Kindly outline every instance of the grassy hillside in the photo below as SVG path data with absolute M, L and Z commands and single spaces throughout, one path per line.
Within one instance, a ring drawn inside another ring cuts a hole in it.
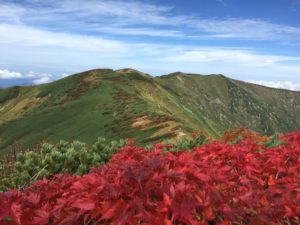
M 171 89 L 173 93 L 180 93 L 181 106 L 186 108 L 187 113 L 192 117 L 199 121 L 202 126 L 211 133 L 219 135 L 227 128 L 232 128 L 241 125 L 246 126 L 262 133 L 284 132 L 299 129 L 300 125 L 300 120 L 299 116 L 300 110 L 300 92 L 296 92 L 284 90 L 269 88 L 257 85 L 234 80 L 225 77 L 221 75 L 200 76 L 198 75 L 176 73 L 158 78 L 157 79 L 163 84 Z
M 229 79 L 221 75 L 204 76 L 189 74 L 175 73 L 159 77 L 155 77 L 130 69 L 126 69 L 114 71 L 109 69 L 97 69 L 73 75 L 49 84 L 29 87 L 16 87 L 0 90 L 0 151 L 6 151 L 16 140 L 22 147 L 31 147 L 43 139 L 51 141 L 78 139 L 91 144 L 100 136 L 104 136 L 109 140 L 124 138 L 136 137 L 140 144 L 156 142 L 166 138 L 173 140 L 183 136 L 187 136 L 195 130 L 204 130 L 213 136 L 219 136 L 226 130 L 243 125 L 260 132 L 271 133 L 275 131 L 283 132 L 295 130 L 300 128 L 300 98 L 300 92 L 295 92 L 268 88 Z

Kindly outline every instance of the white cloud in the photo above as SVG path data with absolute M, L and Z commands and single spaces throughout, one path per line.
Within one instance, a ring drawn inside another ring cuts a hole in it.
M 201 47 L 193 45 L 157 44 L 120 41 L 109 39 L 100 38 L 96 36 L 86 36 L 74 34 L 69 34 L 45 31 L 39 29 L 21 25 L 14 25 L 0 24 L 0 46 L 3 53 L 0 57 L 0 66 L 4 67 L 8 63 L 14 62 L 18 64 L 23 63 L 28 69 L 28 63 L 30 63 L 30 67 L 35 67 L 46 64 L 48 68 L 55 67 L 59 65 L 64 67 L 64 71 L 57 71 L 57 73 L 65 73 L 76 72 L 97 67 L 109 67 L 113 68 L 134 67 L 149 73 L 155 70 L 155 74 L 160 74 L 180 70 L 184 72 L 207 73 L 221 73 L 239 79 L 243 79 L 240 77 L 247 77 L 247 79 L 263 77 L 280 77 L 283 73 L 292 80 L 299 79 L 300 69 L 300 57 L 268 54 L 264 54 L 254 49 L 233 48 L 206 46 L 208 47 Z M 7 46 L 14 46 L 14 48 L 7 48 Z M 39 72 L 44 69 L 38 68 Z
M 30 27 L 21 25 L 0 24 L 0 37 L 1 35 L 0 43 L 5 44 L 19 44 L 34 47 L 47 46 L 67 48 L 74 48 L 78 50 L 98 51 L 110 53 L 113 52 L 122 52 L 127 51 L 126 47 L 120 42 L 97 37 L 81 35 L 64 33 L 58 32 L 52 32 Z
M 6 80 L 19 79 L 24 79 L 31 80 L 33 84 L 39 84 L 51 82 L 54 79 L 52 75 L 47 73 L 39 73 L 33 72 L 23 73 L 6 70 L 7 69 L 1 70 L 0 68 L 0 79 Z
M 300 91 L 300 82 L 297 83 L 289 81 L 256 81 L 250 80 L 246 82 L 248 82 L 261 85 L 270 87 L 275 88 L 286 89 L 296 91 Z
M 22 6 L 20 6 L 12 4 L 6 4 L 0 3 L 0 22 L 6 22 L 21 23 L 21 18 L 22 14 L 26 11 Z
M 180 52 L 174 55 L 171 55 L 161 60 L 167 61 L 182 62 L 199 62 L 222 61 L 231 61 L 239 63 L 243 63 L 246 65 L 258 66 L 263 65 L 268 65 L 283 61 L 296 60 L 300 61 L 300 57 L 292 57 L 282 56 L 270 55 L 260 54 L 249 50 L 221 48 L 216 47 L 212 48 L 207 47 L 201 48 L 197 47 L 195 50 Z
M 0 79 L 13 79 L 22 78 L 22 74 L 18 72 L 9 71 L 5 69 L 3 70 L 0 69 Z
M 64 78 L 70 76 L 70 74 L 62 73 L 64 74 L 61 74 L 60 78 Z
M 54 26 L 61 30 L 98 31 L 102 33 L 113 34 L 152 36 L 160 37 L 167 36 L 181 38 L 222 39 L 271 40 L 299 44 L 300 40 L 300 28 L 298 27 L 274 23 L 259 19 L 229 18 L 216 19 L 214 18 L 203 18 L 192 15 L 174 15 L 174 7 L 170 6 L 160 6 L 148 3 L 135 1 L 112 1 L 108 0 L 100 1 L 92 0 L 88 1 L 74 0 L 50 1 L 27 1 L 31 4 L 26 5 L 16 4 L 0 3 L 0 21 L 15 21 L 18 23 L 39 25 Z M 224 0 L 216 0 L 222 3 Z
M 84 1 L 80 0 L 44 1 L 34 1 L 28 0 L 22 3 L 24 4 L 10 3 L 0 4 L 5 6 L 2 11 L 0 7 L 0 19 L 7 9 L 11 8 L 10 11 L 16 11 L 15 8 L 23 8 L 23 13 L 14 13 L 19 20 L 38 24 L 39 22 L 48 23 L 61 21 L 60 25 L 83 24 L 89 24 L 99 25 L 99 24 L 112 26 L 114 23 L 123 24 L 133 23 L 138 24 L 144 23 L 159 24 L 165 24 L 167 19 L 166 15 L 171 11 L 173 7 L 167 6 L 159 6 L 143 2 L 133 1 L 116 1 L 106 0 L 100 1 L 96 0 Z
M 192 22 L 193 26 L 199 30 L 207 33 L 212 35 L 210 37 L 226 39 L 230 39 L 263 40 L 290 40 L 296 41 L 298 44 L 300 40 L 299 36 L 300 34 L 300 28 L 286 25 L 275 24 L 270 22 L 257 19 L 248 19 L 232 18 L 230 19 L 224 19 L 220 20 L 216 19 L 210 19 L 196 20 Z
M 29 71 L 31 72 L 26 73 L 24 76 L 24 77 L 29 78 L 51 78 L 52 76 L 52 74 L 46 73 L 40 73 Z
M 288 42 L 294 45 L 300 42 L 300 28 L 277 24 L 257 19 L 228 18 L 222 19 L 209 18 L 205 19 L 191 16 L 174 15 L 173 7 L 165 6 L 159 6 L 139 1 L 113 1 L 107 0 L 99 1 L 93 0 L 89 1 L 69 0 L 56 1 L 46 0 L 24 0 L 25 4 L 0 3 L 0 68 L 12 68 L 16 65 L 20 68 L 31 68 L 36 71 L 49 71 L 54 74 L 71 73 L 93 68 L 106 67 L 116 68 L 129 67 L 134 67 L 149 73 L 159 74 L 177 71 L 200 73 L 221 73 L 239 79 L 263 79 L 267 80 L 273 76 L 275 81 L 282 79 L 283 73 L 291 81 L 299 79 L 300 69 L 300 56 L 288 56 L 277 54 L 266 54 L 257 49 L 246 49 L 242 47 L 217 47 L 213 46 L 201 47 L 198 40 L 209 39 L 274 40 Z M 154 37 L 190 38 L 194 40 L 179 41 L 158 41 Z M 27 74 L 27 79 L 38 80 L 43 77 Z M 5 71 L 6 76 L 21 76 L 16 72 Z M 120 34 L 134 37 L 120 38 Z M 151 36 L 151 38 L 141 38 L 137 36 Z M 50 79 L 46 77 L 42 80 Z
M 186 35 L 180 31 L 176 30 L 159 29 L 149 28 L 128 28 L 112 26 L 110 27 L 98 27 L 92 30 L 96 31 L 113 34 L 117 34 L 135 36 L 141 35 L 144 36 L 163 37 L 185 37 Z
M 69 12 L 75 13 L 82 18 L 94 16 L 99 17 L 108 16 L 116 18 L 117 17 L 124 19 L 128 19 L 134 21 L 138 23 L 142 21 L 145 22 L 157 23 L 159 24 L 164 22 L 166 18 L 164 15 L 168 13 L 174 7 L 164 6 L 158 6 L 153 4 L 149 4 L 144 2 L 132 1 L 99 1 L 93 0 L 89 1 L 73 0 L 65 0 L 59 2 L 61 3 L 57 5 L 56 12 L 62 13 Z
M 37 85 L 51 82 L 53 80 L 49 77 L 43 77 L 33 80 L 33 84 Z

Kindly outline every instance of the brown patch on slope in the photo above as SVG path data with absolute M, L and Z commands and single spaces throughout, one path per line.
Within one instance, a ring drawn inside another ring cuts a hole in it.
M 134 128 L 136 128 L 140 130 L 146 129 L 145 128 L 153 123 L 153 120 L 149 119 L 148 116 L 141 116 L 143 117 L 139 117 L 135 119 L 131 126 Z
M 0 120 L 0 124 L 6 122 L 13 120 L 20 117 L 21 116 L 29 109 L 31 109 L 38 105 L 39 105 L 47 99 L 47 97 L 40 98 L 36 97 L 28 97 L 30 98 L 25 98 L 19 99 L 21 98 L 16 98 L 2 105 L 0 112 L 1 114 Z

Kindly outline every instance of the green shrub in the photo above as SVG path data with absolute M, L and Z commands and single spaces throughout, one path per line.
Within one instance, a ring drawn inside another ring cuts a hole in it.
M 0 104 L 5 103 L 5 102 L 14 98 L 18 96 L 20 89 L 19 87 L 10 87 L 12 88 L 3 89 L 5 90 L 1 91 L 0 96 Z
M 49 89 L 43 89 L 35 96 L 39 98 L 40 98 L 48 96 L 51 92 L 51 90 Z
M 173 152 L 180 151 L 190 151 L 194 149 L 196 147 L 201 146 L 204 144 L 209 143 L 209 138 L 205 135 L 201 135 L 197 136 L 192 139 L 185 139 L 187 138 L 181 139 L 178 143 L 174 144 L 170 144 L 173 146 L 165 151 L 175 151 Z
M 285 144 L 285 142 L 284 141 L 280 139 L 280 135 L 279 133 L 275 133 L 275 134 L 269 137 L 269 142 L 268 140 L 265 144 L 266 147 L 275 147 Z
M 110 158 L 112 154 L 116 153 L 117 149 L 125 146 L 125 140 L 115 141 L 108 143 L 105 138 L 98 138 L 97 142 L 91 146 L 88 145 L 79 141 L 75 141 L 71 142 L 61 141 L 57 144 L 44 143 L 41 147 L 40 151 L 30 151 L 23 153 L 18 153 L 17 156 L 13 171 L 11 174 L 0 181 L 0 190 L 6 190 L 9 188 L 22 188 L 37 180 L 47 177 L 55 173 L 69 173 L 81 175 L 89 172 L 91 168 L 97 166 L 97 165 L 106 163 Z

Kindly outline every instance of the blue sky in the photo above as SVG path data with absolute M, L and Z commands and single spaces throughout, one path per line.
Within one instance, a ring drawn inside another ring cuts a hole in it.
M 131 67 L 155 75 L 161 75 L 176 71 L 204 74 L 222 74 L 237 79 L 254 82 L 270 86 L 300 90 L 300 0 L 191 0 L 187 1 L 173 0 L 114 1 L 110 0 L 62 0 L 58 1 L 42 0 L 0 0 L 0 86 L 5 86 L 21 84 L 38 84 L 52 81 L 71 74 L 94 68 L 110 68 L 117 69 Z

